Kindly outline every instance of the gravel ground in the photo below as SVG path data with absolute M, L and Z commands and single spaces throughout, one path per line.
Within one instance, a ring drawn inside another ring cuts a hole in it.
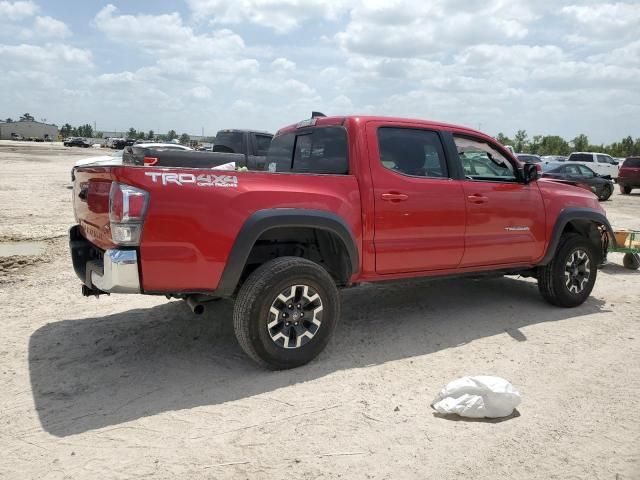
M 640 273 L 621 268 L 621 255 L 610 255 L 610 264 L 601 271 L 592 297 L 577 309 L 558 309 L 545 304 L 532 281 L 507 278 L 488 280 L 413 281 L 386 285 L 368 285 L 342 292 L 342 320 L 329 347 L 311 364 L 289 372 L 265 372 L 244 357 L 233 335 L 230 302 L 219 302 L 196 318 L 183 302 L 151 297 L 115 295 L 98 299 L 82 297 L 70 263 L 65 235 L 73 220 L 69 187 L 71 166 L 77 159 L 104 152 L 38 144 L 25 146 L 0 141 L 0 242 L 41 240 L 46 248 L 43 256 L 0 258 L 0 301 L 3 323 L 0 349 L 0 479 L 151 478 L 281 478 L 314 479 L 335 478 L 436 479 L 481 478 L 538 479 L 640 479 Z M 437 417 L 428 405 L 439 389 L 451 379 L 471 374 L 492 374 L 508 378 L 522 393 L 523 401 L 514 417 L 500 421 L 474 421 Z M 623 197 L 617 192 L 605 205 L 614 226 L 640 229 L 640 193 Z

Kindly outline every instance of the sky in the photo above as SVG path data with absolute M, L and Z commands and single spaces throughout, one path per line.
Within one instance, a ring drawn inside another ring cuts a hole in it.
M 136 129 L 212 135 L 220 128 L 250 128 L 271 131 L 309 117 L 313 109 L 332 115 L 354 114 L 385 115 L 445 121 L 479 129 L 494 136 L 500 131 L 511 137 L 520 128 L 532 134 L 558 134 L 570 140 L 582 132 L 594 143 L 610 143 L 628 135 L 640 137 L 640 0 L 611 3 L 586 0 L 329 0 L 146 0 L 105 2 L 94 0 L 0 0 L 0 118 L 16 118 L 26 112 L 57 125 L 95 123 L 100 131 Z

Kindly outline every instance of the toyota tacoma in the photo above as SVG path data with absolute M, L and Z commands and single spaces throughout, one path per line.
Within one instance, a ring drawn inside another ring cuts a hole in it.
M 581 305 L 591 293 L 609 241 L 615 242 L 608 220 L 595 195 L 584 189 L 540 178 L 535 164 L 523 163 L 492 138 L 475 130 L 437 122 L 383 117 L 348 116 L 344 117 L 315 117 L 281 129 L 271 141 L 263 171 L 224 171 L 146 166 L 86 166 L 77 168 L 73 188 L 73 203 L 77 224 L 70 229 L 70 245 L 74 269 L 81 281 L 85 296 L 115 293 L 159 295 L 185 300 L 195 313 L 202 313 L 208 300 L 226 297 L 234 298 L 233 326 L 242 350 L 259 364 L 272 370 L 301 366 L 320 354 L 330 339 L 340 316 L 339 289 L 364 283 L 422 277 L 513 275 L 536 278 L 540 292 L 546 301 L 561 308 Z

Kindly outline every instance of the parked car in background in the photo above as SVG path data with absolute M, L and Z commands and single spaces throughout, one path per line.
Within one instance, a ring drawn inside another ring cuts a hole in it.
M 518 159 L 524 163 L 542 163 L 542 160 L 540 156 L 532 154 L 528 154 L 518 153 L 516 154 L 515 154 Z
M 63 142 L 63 145 L 69 147 L 77 147 L 88 148 L 92 145 L 83 138 L 69 138 Z
M 611 156 L 606 154 L 591 152 L 574 152 L 568 157 L 567 162 L 573 162 L 582 164 L 589 167 L 595 172 L 602 176 L 609 176 L 615 180 L 618 176 L 619 167 Z
M 611 197 L 614 188 L 612 180 L 602 177 L 585 165 L 565 162 L 563 163 L 557 162 L 547 164 L 543 167 L 544 169 L 542 176 L 544 178 L 549 178 L 559 180 L 564 180 L 590 190 L 597 196 L 600 201 L 606 201 Z
M 128 165 L 168 167 L 209 168 L 219 167 L 229 163 L 231 168 L 245 167 L 250 170 L 265 170 L 265 158 L 271 142 L 272 134 L 265 132 L 260 132 L 249 130 L 221 130 L 216 135 L 216 141 L 211 151 L 178 151 L 174 149 L 165 149 L 149 152 L 137 145 L 125 148 L 125 153 L 123 157 L 123 164 Z
M 135 144 L 135 139 L 114 139 L 111 143 L 111 148 L 121 150 L 128 146 L 131 146 Z
M 630 157 L 625 159 L 619 171 L 618 182 L 622 194 L 630 194 L 633 188 L 640 188 L 640 155 L 635 157 Z
M 15 133 L 11 133 L 11 140 L 19 141 L 23 140 L 23 139 L 22 135 Z
M 122 165 L 123 161 L 123 154 L 125 153 L 126 149 L 114 152 L 108 155 L 87 158 L 77 161 L 74 165 L 74 167 L 87 166 L 89 165 L 94 166 L 103 166 L 108 165 L 113 166 L 118 165 Z M 160 151 L 169 149 L 176 150 L 193 150 L 190 148 L 185 146 L 167 143 L 144 143 L 135 145 L 135 147 L 148 149 L 157 149 Z M 125 147 L 130 149 L 131 147 Z
M 566 162 L 568 157 L 566 156 L 548 155 L 550 156 L 543 156 L 541 157 L 543 162 L 547 163 L 552 162 Z

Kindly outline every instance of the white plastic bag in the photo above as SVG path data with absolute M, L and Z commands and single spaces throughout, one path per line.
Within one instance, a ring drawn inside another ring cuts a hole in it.
M 492 376 L 475 376 L 460 378 L 449 383 L 442 389 L 433 401 L 431 405 L 436 411 L 442 414 L 457 414 L 464 417 L 475 418 L 495 418 L 509 416 L 521 401 L 520 393 L 505 379 Z
M 229 162 L 224 164 L 222 164 L 214 167 L 211 169 L 218 170 L 235 170 L 236 168 L 236 163 L 234 162 Z

